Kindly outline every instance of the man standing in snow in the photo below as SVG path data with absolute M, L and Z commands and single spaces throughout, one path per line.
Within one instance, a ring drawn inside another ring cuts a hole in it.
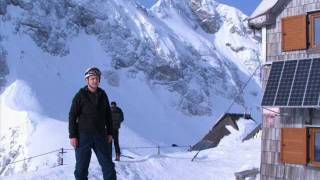
M 88 180 L 88 169 L 91 157 L 91 149 L 93 149 L 98 159 L 99 163 L 102 168 L 103 176 L 104 180 L 116 180 L 116 173 L 114 165 L 112 161 L 112 120 L 108 98 L 104 90 L 99 87 L 101 77 L 101 73 L 99 69 L 95 67 L 88 69 L 85 73 L 85 79 L 88 85 L 80 89 L 73 99 L 69 115 L 69 136 L 71 145 L 75 148 L 76 161 L 76 165 L 74 173 L 76 180 Z
M 121 153 L 119 143 L 119 130 L 124 119 L 123 113 L 121 109 L 117 106 L 116 102 L 111 102 L 111 111 L 113 123 L 113 134 L 115 150 L 116 154 L 116 158 L 115 161 L 120 161 L 120 157 Z

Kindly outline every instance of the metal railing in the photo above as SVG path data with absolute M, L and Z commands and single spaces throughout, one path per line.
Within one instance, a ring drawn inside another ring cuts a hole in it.
M 74 151 L 74 149 L 68 148 L 62 148 L 54 150 L 48 152 L 25 158 L 7 163 L 4 164 L 5 167 L 2 169 L 6 169 L 9 166 L 14 164 L 24 162 L 28 160 L 30 160 L 55 153 L 57 157 L 57 166 L 61 166 L 65 165 L 64 160 L 64 154 L 65 154 L 69 151 Z M 161 149 L 176 148 L 189 148 L 188 150 L 188 152 L 191 147 L 191 145 L 185 146 L 179 146 L 174 144 L 170 146 L 140 146 L 124 147 L 120 148 L 123 149 L 157 149 L 157 155 L 160 155 L 161 153 Z M 123 155 L 121 156 L 127 157 L 131 159 L 135 159 L 131 156 Z

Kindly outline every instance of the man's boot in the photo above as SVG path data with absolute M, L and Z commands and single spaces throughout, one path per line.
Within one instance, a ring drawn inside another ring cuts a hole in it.
M 116 161 L 120 161 L 120 154 L 116 154 L 115 162 Z

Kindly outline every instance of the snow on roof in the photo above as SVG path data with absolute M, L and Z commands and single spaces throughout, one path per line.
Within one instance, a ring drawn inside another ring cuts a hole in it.
M 252 14 L 251 13 L 250 19 L 254 18 L 266 13 L 269 10 L 273 7 L 274 7 L 277 2 L 281 0 L 262 0 L 262 1 Z

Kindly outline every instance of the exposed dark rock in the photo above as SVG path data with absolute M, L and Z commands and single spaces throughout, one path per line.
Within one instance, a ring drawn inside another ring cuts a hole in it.
M 197 0 L 190 0 L 190 7 L 192 11 L 197 18 L 200 25 L 205 32 L 212 34 L 216 33 L 220 28 L 222 23 L 219 13 L 216 12 L 216 11 L 209 13 L 201 8 L 203 8 L 202 3 L 201 1 Z
M 0 15 L 5 15 L 7 12 L 7 2 L 3 0 L 1 0 L 0 3 Z
M 2 89 L 2 87 L 4 87 L 6 83 L 7 82 L 5 78 L 9 73 L 9 69 L 7 65 L 6 56 L 7 58 L 7 53 L 4 49 L 4 48 L 1 47 L 1 44 L 0 46 L 0 92 Z

